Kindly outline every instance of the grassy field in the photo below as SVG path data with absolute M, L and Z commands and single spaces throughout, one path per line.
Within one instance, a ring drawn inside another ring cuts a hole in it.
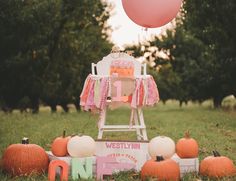
M 218 150 L 221 154 L 230 157 L 236 165 L 236 112 L 230 111 L 215 110 L 209 107 L 209 104 L 200 105 L 189 103 L 188 106 L 179 107 L 177 102 L 169 101 L 165 106 L 161 102 L 155 107 L 144 109 L 144 115 L 149 139 L 159 135 L 164 135 L 170 137 L 175 141 L 182 137 L 186 130 L 190 130 L 192 137 L 198 141 L 200 148 L 200 160 L 211 154 L 212 150 Z M 97 134 L 96 120 L 98 119 L 98 115 L 94 115 L 84 112 L 78 113 L 72 110 L 69 114 L 67 114 L 60 112 L 51 114 L 47 109 L 42 109 L 39 114 L 33 115 L 29 113 L 20 114 L 17 110 L 12 114 L 5 114 L 0 111 L 0 155 L 2 155 L 7 146 L 14 143 L 19 143 L 22 137 L 28 137 L 31 143 L 37 144 L 48 150 L 50 149 L 49 145 L 54 138 L 61 134 L 65 128 L 69 134 L 78 133 L 82 133 L 96 138 Z M 128 109 L 124 108 L 108 112 L 108 122 L 122 123 L 123 122 L 127 123 L 130 114 Z M 105 138 L 116 139 L 127 139 L 127 138 L 135 140 L 135 134 L 129 133 L 111 133 L 109 134 L 105 134 Z M 11 178 L 0 171 L 0 181 L 9 180 L 47 180 L 47 176 L 22 178 Z M 207 178 L 202 178 L 197 175 L 186 175 L 182 180 L 191 181 L 196 180 L 211 180 Z M 116 180 L 124 180 L 124 178 L 128 178 L 128 180 L 140 180 L 137 178 L 131 178 L 125 175 L 128 173 L 124 173 L 115 176 Z M 236 177 L 232 178 L 225 178 L 219 180 L 236 180 Z

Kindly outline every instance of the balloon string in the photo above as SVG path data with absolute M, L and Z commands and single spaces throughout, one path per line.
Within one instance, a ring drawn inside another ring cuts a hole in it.
M 148 32 L 148 28 L 146 27 L 142 27 L 140 33 L 138 33 L 138 42 L 139 44 L 146 40 L 147 40 L 148 35 L 149 33 Z

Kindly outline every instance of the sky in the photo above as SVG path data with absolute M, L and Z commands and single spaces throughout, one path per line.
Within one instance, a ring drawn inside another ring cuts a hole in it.
M 146 32 L 144 28 L 136 24 L 132 21 L 129 18 L 126 14 L 123 8 L 121 0 L 107 0 L 108 3 L 110 3 L 114 4 L 114 8 L 111 13 L 112 14 L 108 21 L 108 23 L 111 27 L 113 31 L 111 37 L 112 42 L 116 45 L 122 48 L 124 45 L 137 43 L 146 39 L 150 39 L 151 37 L 155 35 L 159 35 L 163 29 L 165 29 L 168 24 L 167 25 L 160 28 L 150 28 Z

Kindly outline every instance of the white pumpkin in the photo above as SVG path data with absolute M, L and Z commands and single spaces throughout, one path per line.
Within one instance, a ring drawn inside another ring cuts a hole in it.
M 172 157 L 174 155 L 175 151 L 175 143 L 171 138 L 164 136 L 157 136 L 150 140 L 150 141 L 148 145 L 148 151 L 152 159 L 156 159 L 156 156 L 162 156 L 166 159 Z
M 84 135 L 82 136 L 74 136 L 68 141 L 67 148 L 69 155 L 73 157 L 89 157 L 94 155 L 95 151 L 95 142 L 93 138 L 89 136 Z

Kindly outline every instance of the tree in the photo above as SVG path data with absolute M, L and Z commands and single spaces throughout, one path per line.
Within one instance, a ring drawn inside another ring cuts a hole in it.
M 205 86 L 206 93 L 213 98 L 215 107 L 219 107 L 223 98 L 224 97 L 230 94 L 236 94 L 236 87 L 235 83 L 236 73 L 236 34 L 235 36 L 236 28 L 235 24 L 236 22 L 236 18 L 235 13 L 236 9 L 236 5 L 235 1 L 225 0 L 227 1 L 212 1 L 205 0 L 197 1 L 193 0 L 185 1 L 183 8 L 184 8 L 184 29 L 192 33 L 192 35 L 204 43 L 206 49 L 211 58 L 208 60 L 206 60 L 208 75 Z
M 159 77 L 163 77 L 164 79 L 160 78 L 158 81 L 162 81 L 161 85 L 167 89 L 173 89 L 168 85 L 168 81 L 164 80 L 168 77 L 167 75 L 161 76 L 168 73 L 170 77 L 175 76 L 179 82 L 175 90 L 175 94 L 167 94 L 169 98 L 175 98 L 181 101 L 192 100 L 202 101 L 211 98 L 213 99 L 215 107 L 219 107 L 223 98 L 230 94 L 236 94 L 235 80 L 236 76 L 236 51 L 235 53 L 236 43 L 235 26 L 231 25 L 236 23 L 236 17 L 234 13 L 236 9 L 236 3 L 232 1 L 210 1 L 204 0 L 198 1 L 192 0 L 184 1 L 182 12 L 182 16 L 176 20 L 176 27 L 157 37 L 146 46 L 146 50 L 150 55 L 148 59 L 149 62 L 154 60 L 155 64 L 159 71 Z M 164 90 L 167 92 L 172 92 L 170 91 Z
M 107 4 L 97 0 L 80 2 L 75 0 L 35 1 L 18 1 L 10 0 L 8 1 L 0 1 L 0 51 L 3 52 L 0 56 L 0 70 L 1 80 L 0 91 L 2 107 L 11 108 L 20 107 L 23 102 L 27 107 L 32 107 L 35 112 L 37 112 L 40 100 L 48 104 L 55 110 L 56 104 L 61 104 L 66 111 L 69 109 L 65 106 L 69 103 L 76 103 L 77 108 L 79 103 L 79 95 L 83 86 L 83 82 L 89 71 L 91 61 L 96 61 L 109 52 L 112 45 L 107 39 L 107 28 L 106 21 L 109 16 L 109 8 Z
M 166 33 L 161 36 L 157 37 L 153 41 L 149 42 L 149 48 L 150 52 L 149 61 L 155 62 L 154 67 L 158 67 L 158 76 L 157 83 L 163 87 L 166 87 L 163 91 L 166 96 L 164 99 L 176 99 L 180 101 L 180 106 L 182 102 L 186 102 L 189 100 L 198 100 L 206 96 L 201 86 L 204 81 L 203 77 L 205 76 L 199 65 L 203 63 L 206 57 L 204 53 L 204 47 L 201 41 L 195 38 L 188 32 L 184 31 L 181 25 L 174 30 L 167 30 Z
M 0 68 L 1 85 L 0 92 L 3 105 L 7 110 L 20 106 L 21 99 L 28 100 L 26 97 L 34 99 L 32 96 L 33 94 L 37 94 L 40 89 L 36 89 L 41 86 L 37 84 L 37 78 L 40 74 L 40 63 L 37 61 L 33 61 L 33 52 L 35 47 L 39 46 L 39 42 L 43 41 L 41 37 L 37 36 L 42 28 L 39 28 L 38 24 L 35 22 L 34 15 L 32 15 L 35 10 L 30 8 L 28 3 L 23 1 L 0 1 L 1 5 L 0 6 L 1 15 L 0 16 L 0 49 L 1 53 L 0 58 L 1 70 Z M 32 106 L 30 102 L 24 101 L 25 106 Z M 41 14 L 43 19 L 47 15 Z
M 170 65 L 169 63 L 164 65 L 158 70 L 156 70 L 155 67 L 149 67 L 148 71 L 153 77 L 157 85 L 159 91 L 160 97 L 163 103 L 165 104 L 165 102 L 169 99 L 176 99 L 179 94 L 179 90 L 178 89 L 180 81 L 180 79 L 176 74 L 171 67 L 171 63 Z
M 62 5 L 65 6 L 58 15 L 59 19 L 59 25 L 55 24 L 55 28 L 53 29 L 51 37 L 53 37 L 49 45 L 49 61 L 43 77 L 48 81 L 44 83 L 43 99 L 53 108 L 51 109 L 55 111 L 56 105 L 59 104 L 67 111 L 67 106 L 68 102 L 75 103 L 79 109 L 79 95 L 82 89 L 83 82 L 90 71 L 91 63 L 98 60 L 103 56 L 110 51 L 111 45 L 107 40 L 107 36 L 106 32 L 102 32 L 106 29 L 106 20 L 108 19 L 109 15 L 106 4 L 104 4 L 99 1 L 86 1 L 81 4 L 81 2 L 73 1 L 80 4 L 71 4 L 71 0 Z

